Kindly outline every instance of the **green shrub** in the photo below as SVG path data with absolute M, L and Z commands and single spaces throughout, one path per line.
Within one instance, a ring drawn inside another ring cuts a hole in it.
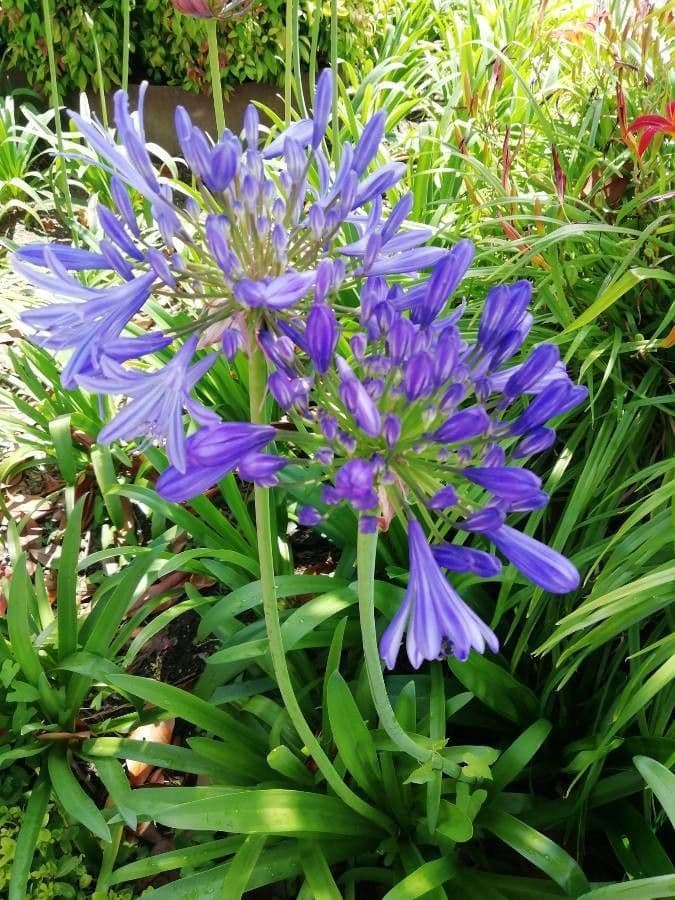
M 56 0 L 52 3 L 54 40 L 60 92 L 62 96 L 74 91 L 82 91 L 96 82 L 95 39 L 98 44 L 104 80 L 108 86 L 118 83 L 121 69 L 122 41 L 121 4 L 116 0 L 107 0 L 94 4 L 83 4 L 77 0 Z M 41 0 L 4 0 L 0 6 L 0 46 L 7 46 L 3 55 L 3 66 L 23 73 L 31 86 L 44 91 L 49 84 L 48 60 L 43 21 Z
M 203 22 L 178 14 L 167 0 L 147 0 L 139 10 L 140 53 L 150 78 L 154 81 L 181 86 L 187 90 L 210 93 L 207 40 Z M 262 0 L 247 16 L 219 23 L 222 83 L 225 90 L 245 81 L 277 81 L 282 77 L 285 36 L 285 0 Z M 377 0 L 367 14 L 359 0 L 340 0 L 338 7 L 339 28 L 338 43 L 338 56 L 358 66 L 364 74 L 371 68 L 378 35 L 378 11 L 384 12 L 391 0 Z M 301 0 L 299 28 L 301 57 L 305 62 L 309 57 L 313 17 L 317 14 L 317 0 Z M 318 47 L 320 56 L 327 60 L 330 38 L 330 3 L 322 5 Z
M 135 76 L 148 77 L 154 82 L 178 85 L 195 92 L 210 92 L 208 69 L 208 48 L 204 23 L 176 12 L 169 0 L 151 0 L 138 4 L 131 0 L 131 36 L 136 38 Z M 61 96 L 96 86 L 95 39 L 98 44 L 106 89 L 121 81 L 122 40 L 121 5 L 118 0 L 108 0 L 95 4 L 83 4 L 76 0 L 53 0 L 53 29 Z M 239 19 L 222 22 L 219 27 L 223 87 L 226 91 L 245 81 L 279 81 L 283 71 L 283 51 L 285 43 L 285 0 L 260 0 L 250 13 Z M 1 62 L 8 69 L 22 71 L 31 86 L 44 91 L 50 85 L 41 0 L 4 0 L 0 6 L 0 47 L 5 47 Z M 365 73 L 371 68 L 378 41 L 378 24 L 392 0 L 376 0 L 366 12 L 359 0 L 338 0 L 339 31 L 338 50 L 339 57 L 357 66 Z M 315 0 L 300 0 L 300 28 L 301 58 L 307 61 L 310 49 L 312 21 L 319 5 Z M 319 54 L 326 59 L 330 42 L 330 2 L 320 7 Z M 93 20 L 93 30 L 88 24 L 87 15 Z

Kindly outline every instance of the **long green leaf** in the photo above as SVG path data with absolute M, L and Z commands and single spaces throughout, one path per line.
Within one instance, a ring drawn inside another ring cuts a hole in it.
M 345 766 L 360 787 L 375 799 L 382 796 L 382 776 L 372 736 L 361 716 L 355 701 L 346 683 L 339 672 L 335 670 L 329 680 L 327 690 L 328 711 L 333 737 Z
M 34 644 L 30 626 L 29 599 L 34 593 L 27 573 L 25 553 L 21 555 L 14 564 L 14 569 L 10 583 L 7 610 L 7 623 L 10 643 L 14 657 L 19 664 L 25 677 L 34 687 L 38 686 L 43 670 Z
M 78 500 L 69 515 L 59 558 L 57 581 L 57 626 L 59 659 L 64 659 L 76 651 L 78 630 L 77 619 L 78 610 L 77 599 L 77 573 L 79 553 L 82 536 L 81 531 L 82 513 L 86 495 Z
M 48 765 L 49 773 L 55 794 L 66 813 L 102 840 L 107 842 L 111 840 L 110 832 L 104 818 L 89 796 L 85 792 L 73 774 L 61 747 L 54 747 L 48 757 Z
M 494 809 L 490 809 L 481 813 L 479 820 L 481 824 L 514 850 L 547 875 L 571 897 L 576 897 L 589 889 L 587 879 L 576 861 L 565 851 L 543 834 L 511 815 Z
M 608 885 L 596 888 L 580 896 L 577 900 L 662 900 L 662 898 L 672 898 L 675 894 L 675 874 L 635 880 L 623 883 Z
M 660 763 L 645 756 L 635 756 L 633 762 L 663 807 L 673 827 L 675 828 L 675 775 Z
M 149 789 L 139 789 L 133 792 L 134 808 L 138 813 L 172 828 L 230 832 L 248 834 L 309 835 L 326 834 L 349 837 L 361 836 L 366 837 L 381 834 L 371 823 L 357 815 L 336 798 L 297 791 L 268 789 L 241 791 L 212 787 L 199 788 L 165 788 L 160 791 Z
M 442 858 L 425 863 L 406 877 L 384 895 L 383 900 L 413 900 L 424 896 L 430 891 L 453 879 L 456 872 L 456 864 L 452 858 Z
M 14 851 L 9 887 L 8 900 L 24 900 L 28 895 L 27 886 L 35 851 L 47 809 L 51 792 L 51 785 L 47 774 L 44 770 L 35 782 L 26 808 L 22 820 Z
M 231 900 L 241 900 L 242 895 L 246 892 L 253 871 L 267 839 L 267 835 L 249 834 L 235 855 L 229 867 L 223 883 L 223 897 L 231 898 Z

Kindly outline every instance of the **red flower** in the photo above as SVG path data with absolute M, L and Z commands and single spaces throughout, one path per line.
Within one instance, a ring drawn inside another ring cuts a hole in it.
M 244 13 L 250 4 L 249 0 L 171 0 L 175 9 L 184 14 L 196 18 L 217 18 L 222 19 L 232 15 Z
M 654 137 L 659 133 L 675 137 L 675 99 L 666 104 L 665 112 L 665 116 L 655 115 L 642 115 L 635 119 L 628 127 L 630 131 L 639 132 L 643 132 L 640 138 L 638 146 L 638 155 L 642 156 Z

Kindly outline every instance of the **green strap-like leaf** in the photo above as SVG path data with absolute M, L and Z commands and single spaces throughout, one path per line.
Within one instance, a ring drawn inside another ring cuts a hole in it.
M 42 771 L 32 790 L 21 824 L 21 828 L 17 837 L 9 887 L 8 900 L 24 900 L 28 896 L 27 885 L 34 855 L 40 831 L 42 827 L 51 792 L 51 785 L 46 771 Z
M 537 699 L 530 689 L 518 681 L 514 676 L 499 665 L 474 652 L 466 661 L 460 662 L 452 657 L 448 658 L 448 665 L 457 679 L 492 711 L 518 724 L 527 725 L 535 718 L 538 706 Z
M 333 737 L 345 766 L 360 787 L 375 799 L 382 795 L 382 776 L 372 735 L 363 720 L 349 688 L 339 672 L 335 671 L 329 679 L 327 690 L 328 711 Z
M 130 810 L 131 788 L 127 776 L 122 766 L 116 759 L 108 758 L 99 758 L 94 761 L 97 773 L 104 785 L 127 827 L 135 831 L 137 826 L 137 816 Z
M 48 757 L 48 768 L 54 792 L 65 812 L 75 820 L 83 825 L 103 841 L 111 841 L 111 836 L 107 823 L 93 801 L 85 792 L 73 774 L 61 747 L 54 747 Z
M 261 852 L 267 839 L 267 835 L 249 834 L 246 838 L 234 857 L 223 882 L 223 897 L 229 900 L 241 900 L 242 895 L 246 892 L 252 874 Z
M 250 834 L 307 835 L 329 834 L 335 836 L 355 837 L 382 836 L 379 830 L 347 807 L 337 798 L 293 790 L 265 789 L 244 791 L 219 787 L 198 787 L 194 788 L 164 788 L 160 791 L 144 788 L 133 791 L 134 808 L 139 815 L 143 815 L 169 827 L 175 828 Z
M 314 841 L 301 841 L 299 855 L 306 878 L 315 900 L 342 900 L 342 896 L 335 882 L 325 857 L 320 847 Z
M 645 756 L 637 756 L 632 759 L 636 767 L 658 799 L 672 824 L 675 828 L 675 775 L 659 762 Z
M 524 731 L 501 755 L 492 768 L 492 783 L 490 787 L 491 793 L 495 794 L 501 791 L 520 774 L 545 741 L 551 730 L 551 723 L 540 719 Z
M 441 858 L 424 864 L 407 876 L 384 895 L 383 900 L 414 900 L 425 895 L 430 891 L 441 886 L 454 877 L 456 869 L 454 861 L 448 858 Z
M 82 510 L 86 497 L 80 497 L 69 515 L 59 558 L 57 581 L 57 619 L 58 653 L 60 661 L 75 652 L 77 646 L 77 633 L 78 629 L 77 618 L 78 611 L 77 598 L 77 571 L 81 537 Z
M 27 572 L 25 554 L 21 554 L 16 561 L 10 583 L 6 617 L 9 635 L 9 641 L 14 657 L 19 664 L 26 679 L 36 688 L 43 672 L 31 634 L 28 602 L 32 592 L 32 587 Z
M 585 875 L 574 859 L 564 850 L 544 835 L 520 820 L 506 813 L 493 809 L 487 809 L 479 817 L 479 822 L 501 840 L 539 869 L 544 872 L 570 896 L 575 897 L 589 890 L 589 885 Z
M 617 884 L 613 884 L 597 888 L 580 896 L 577 900 L 662 900 L 662 898 L 671 898 L 675 896 L 675 874 L 635 880 Z

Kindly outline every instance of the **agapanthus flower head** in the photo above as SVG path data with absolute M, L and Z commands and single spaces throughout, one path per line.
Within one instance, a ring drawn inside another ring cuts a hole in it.
M 552 593 L 576 589 L 579 575 L 571 563 L 554 550 L 504 524 L 507 515 L 541 508 L 549 501 L 539 478 L 519 461 L 549 448 L 556 434 L 546 423 L 584 401 L 586 390 L 572 383 L 554 345 L 542 344 L 513 365 L 532 325 L 530 283 L 523 281 L 490 289 L 482 310 L 474 343 L 466 343 L 457 327 L 465 305 L 447 306 L 473 258 L 473 247 L 464 240 L 435 263 L 431 275 L 406 291 L 377 276 L 366 277 L 361 293 L 361 330 L 350 336 L 351 360 L 334 354 L 330 368 L 322 367 L 320 379 L 305 388 L 302 407 L 292 407 L 320 429 L 325 441 L 314 454 L 318 464 L 334 468 L 333 483 L 323 488 L 322 500 L 327 506 L 346 502 L 359 514 L 362 531 L 406 508 L 412 573 L 403 606 L 383 637 L 382 656 L 392 666 L 406 626 L 408 656 L 414 667 L 447 651 L 465 659 L 470 649 L 496 648 L 496 638 L 456 594 L 437 567 L 491 578 L 499 574 L 502 565 L 491 551 L 445 543 L 431 548 L 412 510 L 422 503 L 445 531 L 454 528 L 490 542 L 530 580 Z M 273 389 L 282 406 L 290 410 L 280 393 Z M 322 343 L 332 345 L 327 328 Z
M 60 301 L 26 313 L 23 320 L 35 329 L 34 339 L 48 349 L 72 351 L 63 374 L 63 385 L 72 389 L 79 383 L 101 393 L 123 392 L 131 400 L 104 432 L 103 439 L 136 437 L 165 440 L 171 462 L 181 472 L 187 463 L 182 420 L 184 409 L 201 425 L 214 424 L 190 395 L 206 366 L 189 356 L 212 344 L 229 361 L 240 351 L 261 348 L 273 365 L 289 376 L 289 365 L 280 363 L 279 352 L 293 346 L 306 353 L 319 375 L 329 369 L 340 331 L 331 303 L 344 282 L 361 277 L 362 253 L 347 246 L 344 226 L 349 225 L 365 237 L 380 235 L 369 259 L 383 271 L 403 271 L 413 263 L 418 270 L 446 252 L 437 248 L 412 249 L 427 240 L 428 230 L 405 227 L 409 199 L 398 205 L 386 221 L 381 223 L 381 194 L 397 184 L 405 166 L 388 162 L 370 173 L 384 130 L 384 113 L 375 113 L 355 147 L 345 143 L 333 167 L 322 148 L 332 106 L 332 72 L 325 70 L 317 82 L 313 118 L 299 119 L 262 146 L 258 112 L 252 106 L 246 111 L 242 136 L 227 130 L 215 141 L 193 123 L 185 109 L 177 108 L 175 120 L 178 143 L 198 189 L 184 202 L 185 190 L 163 176 L 150 155 L 143 126 L 143 105 L 147 85 L 140 87 L 138 111 L 131 113 L 125 92 L 115 94 L 114 111 L 117 139 L 95 119 L 70 113 L 86 144 L 82 154 L 109 172 L 113 208 L 98 206 L 99 235 L 92 237 L 92 250 L 60 245 L 35 245 L 18 250 L 13 259 L 18 272 Z M 123 333 L 148 300 L 179 302 L 192 318 L 191 339 L 172 342 L 172 334 L 130 339 Z M 141 357 L 164 345 L 173 345 L 179 355 L 160 372 L 122 371 L 119 363 Z M 211 0 L 176 0 L 175 5 L 190 15 L 219 15 L 242 5 Z M 303 408 L 308 381 L 298 378 L 290 385 L 279 378 L 276 387 L 297 408 Z M 156 395 L 170 380 L 173 395 L 152 411 L 148 394 Z M 88 287 L 79 273 L 106 272 L 105 287 Z M 154 221 L 150 229 L 136 213 L 141 196 Z
M 153 164 L 143 133 L 143 87 L 135 115 L 122 91 L 114 99 L 118 142 L 100 123 L 72 114 L 92 157 L 109 171 L 113 209 L 99 207 L 99 232 L 88 249 L 50 245 L 30 246 L 15 253 L 16 269 L 59 301 L 24 315 L 36 342 L 54 351 L 71 351 L 63 375 L 63 385 L 123 395 L 128 399 L 99 438 L 163 442 L 171 464 L 158 478 L 157 491 L 176 503 L 197 496 L 230 472 L 267 488 L 277 484 L 290 457 L 265 452 L 270 442 L 297 444 L 297 462 L 322 484 L 322 510 L 307 506 L 297 516 L 302 524 L 316 525 L 334 504 L 350 504 L 364 533 L 387 526 L 395 514 L 408 526 L 411 572 L 403 604 L 383 636 L 382 657 L 393 667 L 404 634 L 412 666 L 448 653 L 465 660 L 471 650 L 497 649 L 497 638 L 458 595 L 440 569 L 493 579 L 502 567 L 490 544 L 534 583 L 553 593 L 576 589 L 579 573 L 563 556 L 507 524 L 508 515 L 542 508 L 548 500 L 539 478 L 521 462 L 552 447 L 556 435 L 548 422 L 584 401 L 586 390 L 572 383 L 554 345 L 544 344 L 525 355 L 522 349 L 533 323 L 530 282 L 494 286 L 488 293 L 471 343 L 459 331 L 465 304 L 453 298 L 475 255 L 470 241 L 460 241 L 450 250 L 429 244 L 430 230 L 406 226 L 412 198 L 406 194 L 388 208 L 383 197 L 404 174 L 402 162 L 376 163 L 385 125 L 384 111 L 373 115 L 355 146 L 333 147 L 332 165 L 322 147 L 331 109 L 332 75 L 327 70 L 317 84 L 313 119 L 300 118 L 262 147 L 259 116 L 253 107 L 246 112 L 242 136 L 226 130 L 216 142 L 193 124 L 184 109 L 176 112 L 177 139 L 197 188 L 187 191 L 164 178 Z M 282 427 L 225 421 L 199 401 L 199 381 L 218 356 L 230 362 L 240 351 L 265 358 L 269 392 L 281 409 Z M 124 333 L 148 299 L 182 305 L 180 333 Z M 161 349 L 165 363 L 153 369 L 133 361 Z M 152 228 L 136 217 L 139 196 L 153 219 Z M 457 546 L 447 538 L 455 529 L 461 536 Z M 430 541 L 419 523 L 429 523 Z M 195 15 L 202 0 L 192 0 Z

